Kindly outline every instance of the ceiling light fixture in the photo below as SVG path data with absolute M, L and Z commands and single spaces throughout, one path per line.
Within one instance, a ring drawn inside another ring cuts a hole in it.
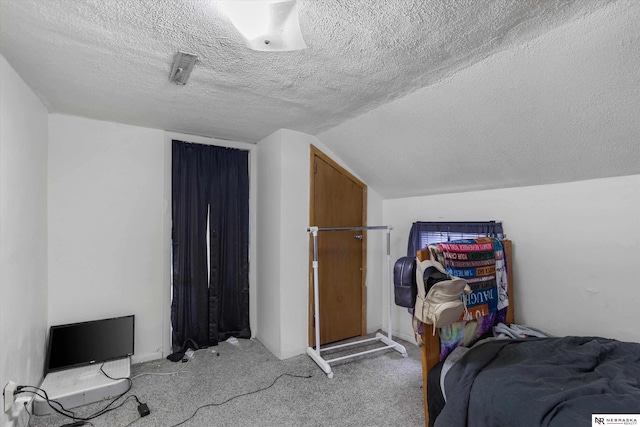
M 298 6 L 296 0 L 238 0 L 234 1 L 217 1 L 218 6 L 228 17 L 232 23 L 241 34 L 246 46 L 252 50 L 263 51 L 282 51 L 301 50 L 307 47 L 301 33 L 298 15 Z
M 170 81 L 178 85 L 185 85 L 197 60 L 197 56 L 181 52 L 177 52 L 174 59 L 171 72 L 169 78 Z

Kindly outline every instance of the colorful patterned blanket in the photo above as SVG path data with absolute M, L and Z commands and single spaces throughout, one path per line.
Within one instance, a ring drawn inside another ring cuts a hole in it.
M 477 238 L 473 239 L 458 240 L 429 246 L 430 251 L 451 275 L 464 278 L 472 289 L 472 293 L 466 297 L 467 312 L 462 315 L 459 322 L 440 329 L 441 347 L 441 360 L 458 345 L 469 346 L 482 336 L 490 331 L 493 326 L 499 322 L 504 322 L 508 303 L 507 269 L 502 241 L 492 238 Z
M 460 321 L 466 321 L 471 320 L 494 313 L 508 305 L 507 278 L 503 247 L 501 241 L 493 238 L 478 238 L 461 240 L 437 244 L 436 256 L 445 267 L 449 274 L 465 279 L 471 288 L 473 292 L 465 298 L 468 312 L 463 314 Z

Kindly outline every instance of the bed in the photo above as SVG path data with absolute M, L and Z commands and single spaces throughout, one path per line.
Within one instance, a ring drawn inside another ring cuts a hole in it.
M 443 364 L 440 360 L 440 341 L 437 333 L 433 335 L 429 326 L 422 331 L 422 353 L 424 405 L 426 425 L 438 427 L 477 426 L 544 426 L 592 425 L 594 414 L 640 414 L 640 344 L 623 342 L 599 337 L 562 337 L 511 339 L 488 339 L 479 341 L 469 349 L 452 353 L 451 358 L 460 358 L 455 364 L 446 363 L 446 377 L 441 378 Z M 513 297 L 513 269 L 508 267 L 509 302 L 505 323 L 513 323 L 514 310 Z M 503 242 L 507 266 L 512 266 L 512 243 L 507 240 Z M 428 251 L 418 251 L 417 260 L 423 260 L 430 256 Z M 638 426 L 640 415 L 634 419 Z

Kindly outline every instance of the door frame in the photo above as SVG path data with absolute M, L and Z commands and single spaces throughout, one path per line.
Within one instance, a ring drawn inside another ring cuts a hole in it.
M 367 222 L 367 186 L 360 180 L 354 176 L 347 170 L 313 145 L 311 143 L 310 148 L 310 197 L 309 224 L 315 227 L 315 196 L 315 157 L 317 156 L 327 163 L 358 186 L 362 188 L 362 226 L 366 226 Z M 310 347 L 315 346 L 315 319 L 314 314 L 315 310 L 314 301 L 313 248 L 313 236 L 309 233 L 309 263 L 308 288 L 309 292 L 308 305 L 308 342 Z M 367 331 L 366 323 L 367 315 L 367 290 L 366 283 L 367 261 L 367 233 L 365 229 L 362 233 L 363 237 L 362 244 L 361 285 L 362 300 L 361 323 L 361 336 L 366 335 Z

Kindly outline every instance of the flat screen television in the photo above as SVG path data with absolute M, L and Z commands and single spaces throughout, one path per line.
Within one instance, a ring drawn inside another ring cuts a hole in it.
M 45 375 L 49 372 L 85 365 L 100 363 L 133 355 L 134 351 L 134 315 L 70 324 L 51 326 L 49 334 L 45 367 Z

